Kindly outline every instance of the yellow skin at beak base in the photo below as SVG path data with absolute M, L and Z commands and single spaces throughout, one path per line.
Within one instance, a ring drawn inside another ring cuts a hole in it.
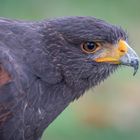
M 121 57 L 125 55 L 126 54 L 128 49 L 127 50 L 128 43 L 127 45 L 126 41 L 122 40 L 120 40 L 116 46 L 114 46 L 112 45 L 105 49 L 105 53 L 104 51 L 102 55 L 101 53 L 101 57 L 95 59 L 96 62 L 108 62 L 114 64 L 120 64 L 120 61 L 119 61 Z

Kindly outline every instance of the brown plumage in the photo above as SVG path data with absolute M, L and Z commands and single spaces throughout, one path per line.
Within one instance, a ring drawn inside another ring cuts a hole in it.
M 72 101 L 79 98 L 88 89 L 95 86 L 105 79 L 115 70 L 121 65 L 133 66 L 136 74 L 139 62 L 136 53 L 131 49 L 127 43 L 127 34 L 119 27 L 109 24 L 102 20 L 91 17 L 67 17 L 37 22 L 27 22 L 0 18 L 0 140 L 39 140 L 44 130 L 69 104 Z

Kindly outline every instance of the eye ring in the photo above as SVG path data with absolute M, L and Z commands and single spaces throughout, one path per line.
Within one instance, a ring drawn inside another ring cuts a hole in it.
M 92 41 L 88 42 L 85 42 L 81 44 L 81 49 L 86 53 L 94 53 L 98 47 L 98 44 L 94 42 L 90 42 Z

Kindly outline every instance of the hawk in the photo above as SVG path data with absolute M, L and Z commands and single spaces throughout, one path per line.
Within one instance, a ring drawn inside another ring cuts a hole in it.
M 139 61 L 137 54 L 128 44 L 128 39 L 127 35 L 123 29 L 114 25 L 112 25 L 102 20 L 92 17 L 64 17 L 36 22 L 22 21 L 0 18 L 0 140 L 39 140 L 41 137 L 44 130 L 71 102 L 77 99 L 92 87 L 94 87 L 111 75 L 116 69 L 123 65 L 134 67 L 134 76 L 138 69 Z

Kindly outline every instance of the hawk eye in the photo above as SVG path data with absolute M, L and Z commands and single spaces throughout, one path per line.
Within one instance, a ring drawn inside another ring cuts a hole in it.
M 97 49 L 98 45 L 94 42 L 84 42 L 86 43 L 82 43 L 81 46 L 82 50 L 87 53 L 92 53 Z

